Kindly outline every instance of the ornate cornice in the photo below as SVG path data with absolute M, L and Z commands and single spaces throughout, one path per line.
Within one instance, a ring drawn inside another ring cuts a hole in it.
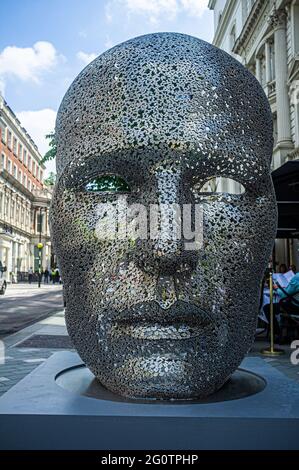
M 240 35 L 237 40 L 234 46 L 233 51 L 235 54 L 242 55 L 241 53 L 244 49 L 249 41 L 252 35 L 256 30 L 257 23 L 261 14 L 265 9 L 269 10 L 271 9 L 271 5 L 269 1 L 265 2 L 264 0 L 257 0 L 252 9 L 244 25 Z
M 228 23 L 230 20 L 232 16 L 233 11 L 236 5 L 236 0 L 228 0 L 225 4 L 224 11 L 223 9 L 221 20 L 217 26 L 214 37 L 213 42 L 213 44 L 219 47 L 221 43 L 221 41 L 226 31 Z
M 284 28 L 286 24 L 286 22 L 287 16 L 285 11 L 283 10 L 277 10 L 275 9 L 268 19 L 268 23 L 273 29 Z

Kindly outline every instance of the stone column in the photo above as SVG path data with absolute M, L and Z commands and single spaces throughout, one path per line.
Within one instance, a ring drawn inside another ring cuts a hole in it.
M 280 148 L 278 161 L 275 167 L 276 167 L 283 163 L 283 159 L 289 152 L 292 147 L 290 115 L 290 105 L 288 93 L 287 78 L 288 71 L 287 62 L 287 49 L 286 26 L 286 13 L 282 10 L 275 10 L 270 18 L 270 22 L 274 30 L 274 43 L 275 59 L 276 81 L 277 118 L 278 134 L 277 146 Z
M 262 83 L 262 76 L 261 63 L 261 59 L 260 57 L 256 57 L 256 77 L 260 84 Z
M 7 280 L 10 281 L 11 281 L 11 277 L 10 273 L 12 272 L 12 246 L 13 242 L 10 242 L 10 248 L 7 248 L 6 251 L 7 269 Z
M 290 102 L 289 98 L 287 81 L 288 77 L 287 50 L 286 23 L 287 16 L 285 10 L 275 10 L 269 18 L 269 22 L 273 28 L 274 32 L 274 45 L 275 63 L 276 85 L 277 122 L 277 144 L 274 150 L 273 160 L 274 168 L 277 168 L 285 162 L 287 156 L 293 148 L 291 133 Z

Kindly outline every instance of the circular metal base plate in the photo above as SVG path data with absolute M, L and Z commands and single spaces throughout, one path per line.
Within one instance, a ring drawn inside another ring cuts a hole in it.
M 223 387 L 213 394 L 208 397 L 203 399 L 183 400 L 179 400 L 173 399 L 169 400 L 141 399 L 126 398 L 118 395 L 105 388 L 94 376 L 84 364 L 81 364 L 61 371 L 55 378 L 57 385 L 73 393 L 95 399 L 131 403 L 141 402 L 142 403 L 163 403 L 168 404 L 173 403 L 177 404 L 182 403 L 209 403 L 241 399 L 260 392 L 266 387 L 266 381 L 261 377 L 249 371 L 240 368 L 236 370 L 223 386 Z

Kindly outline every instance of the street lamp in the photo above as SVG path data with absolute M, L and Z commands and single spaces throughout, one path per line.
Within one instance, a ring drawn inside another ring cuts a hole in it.
M 39 261 L 39 271 L 38 286 L 40 289 L 41 285 L 41 260 L 43 244 L 41 243 L 42 227 L 42 209 L 40 206 L 40 210 L 39 231 L 39 242 L 37 245 L 39 252 L 38 251 Z

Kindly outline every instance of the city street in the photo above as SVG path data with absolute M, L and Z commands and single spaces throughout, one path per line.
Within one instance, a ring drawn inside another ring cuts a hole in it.
M 37 283 L 27 284 L 9 284 L 5 294 L 0 296 L 0 339 L 18 331 L 59 311 L 63 310 L 62 285 L 42 284 L 39 289 Z

